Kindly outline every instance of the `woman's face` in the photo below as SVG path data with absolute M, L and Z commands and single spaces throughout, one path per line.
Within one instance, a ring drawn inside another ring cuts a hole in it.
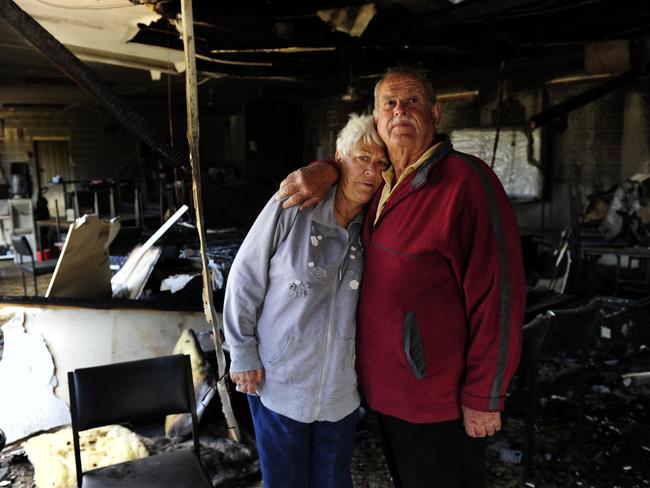
M 344 196 L 353 203 L 364 204 L 368 203 L 380 185 L 382 180 L 381 172 L 389 167 L 390 163 L 385 151 L 380 145 L 359 140 L 351 149 L 348 155 L 344 155 L 337 149 L 336 158 L 340 164 L 342 172 L 339 184 Z

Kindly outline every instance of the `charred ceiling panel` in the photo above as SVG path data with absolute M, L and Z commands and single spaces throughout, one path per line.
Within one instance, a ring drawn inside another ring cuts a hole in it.
M 315 94 L 337 97 L 346 92 L 351 76 L 359 82 L 356 88 L 367 89 L 387 66 L 405 64 L 424 68 L 439 85 L 485 83 L 486 73 L 495 73 L 505 60 L 509 76 L 522 76 L 534 81 L 544 81 L 562 74 L 584 73 L 583 58 L 585 50 L 598 46 L 599 62 L 605 66 L 622 61 L 620 49 L 628 41 L 637 42 L 650 36 L 650 3 L 643 0 L 616 2 L 609 0 L 467 0 L 462 2 L 447 0 L 339 0 L 308 0 L 298 3 L 275 0 L 244 0 L 236 2 L 217 2 L 210 0 L 194 0 L 194 25 L 198 70 L 203 80 L 226 100 L 309 98 Z M 59 39 L 83 59 L 176 73 L 182 69 L 181 15 L 179 0 L 17 0 Z M 613 41 L 606 51 L 603 45 L 593 43 Z
M 495 71 L 504 59 L 512 66 L 520 64 L 526 73 L 526 62 L 544 64 L 550 60 L 567 71 L 583 69 L 581 63 L 585 43 L 643 36 L 650 33 L 650 5 L 643 1 L 613 2 L 606 0 L 588 0 L 569 2 L 558 0 L 468 0 L 463 2 L 446 0 L 356 1 L 327 1 L 309 0 L 296 5 L 277 0 L 229 2 L 213 2 L 197 0 L 195 4 L 195 28 L 199 70 L 206 74 L 240 79 L 304 81 L 318 87 L 328 86 L 344 92 L 351 72 L 358 78 L 372 80 L 389 65 L 408 64 L 423 67 L 436 78 L 452 74 L 456 79 L 464 78 L 465 73 Z M 176 1 L 159 1 L 154 8 L 163 18 L 154 23 L 142 26 L 134 41 L 147 44 L 180 48 L 178 35 L 179 7 Z M 532 77 L 545 76 L 541 67 Z
M 353 37 L 361 37 L 370 22 L 377 13 L 377 9 L 374 3 L 365 4 L 360 7 L 352 7 L 322 10 L 317 11 L 317 16 L 327 24 L 336 30 L 346 33 Z
M 136 5 L 128 0 L 97 1 L 93 0 L 17 0 L 16 3 L 62 43 L 83 60 L 149 69 L 179 72 L 185 70 L 181 52 L 167 49 L 165 47 L 133 43 L 129 42 L 139 30 L 139 25 L 148 25 L 160 18 L 159 14 L 145 5 Z

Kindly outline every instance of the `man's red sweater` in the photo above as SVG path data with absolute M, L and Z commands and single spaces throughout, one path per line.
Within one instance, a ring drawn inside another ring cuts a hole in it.
M 512 207 L 497 177 L 482 160 L 454 151 L 449 140 L 445 139 L 427 162 L 400 184 L 388 200 L 377 222 L 373 225 L 381 191 L 377 192 L 364 221 L 365 268 L 358 309 L 357 364 L 361 389 L 372 409 L 414 423 L 437 422 L 459 418 L 461 405 L 480 411 L 502 411 L 507 385 L 518 366 L 525 299 L 525 284 L 518 228 Z

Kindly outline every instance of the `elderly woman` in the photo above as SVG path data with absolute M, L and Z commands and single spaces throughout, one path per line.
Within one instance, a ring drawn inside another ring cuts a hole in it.
M 231 357 L 230 374 L 239 391 L 247 393 L 254 424 L 264 486 L 268 488 L 340 488 L 353 487 L 349 468 L 360 401 L 355 370 L 355 315 L 363 263 L 360 233 L 364 208 L 380 185 L 382 171 L 390 165 L 371 116 L 352 115 L 338 136 L 336 156 L 341 168 L 341 180 L 316 208 L 300 211 L 295 207 L 284 211 L 279 202 L 272 198 L 258 217 L 237 254 L 228 279 L 224 307 L 225 334 Z

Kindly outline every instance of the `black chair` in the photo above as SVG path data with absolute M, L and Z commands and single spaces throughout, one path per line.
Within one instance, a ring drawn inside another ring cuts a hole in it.
M 576 308 L 556 310 L 551 310 L 546 313 L 551 319 L 552 324 L 547 335 L 542 349 L 543 353 L 551 355 L 566 354 L 585 345 L 594 336 L 594 332 L 597 326 L 601 322 L 600 301 L 595 297 L 585 305 Z
M 538 369 L 537 364 L 541 361 L 554 361 L 575 350 L 581 349 L 580 359 L 584 370 L 588 367 L 588 358 L 584 347 L 595 334 L 596 328 L 601 321 L 600 301 L 596 297 L 585 305 L 575 308 L 549 311 L 524 326 L 522 341 L 522 356 L 519 370 L 524 372 L 526 385 L 525 448 L 526 457 L 525 466 L 525 474 L 530 477 L 533 470 L 535 420 L 539 395 L 539 387 L 537 375 Z M 576 390 L 579 396 L 576 431 L 580 433 L 584 403 L 581 385 Z M 566 387 L 567 379 L 556 377 L 552 384 L 544 385 L 546 391 L 555 389 L 561 384 Z M 574 376 L 570 382 L 585 382 L 580 376 Z
M 56 265 L 57 259 L 52 259 L 41 262 L 35 262 L 32 250 L 26 237 L 24 236 L 12 236 L 11 239 L 15 253 L 19 256 L 20 262 L 18 265 L 21 271 L 24 294 L 27 295 L 27 290 L 26 286 L 25 273 L 29 273 L 32 274 L 34 282 L 34 292 L 35 296 L 38 295 L 37 280 L 37 276 L 54 272 Z M 24 263 L 23 258 L 28 255 L 30 262 L 28 263 Z
M 199 460 L 199 448 L 196 411 L 189 356 L 182 354 L 80 369 L 68 373 L 73 438 L 78 488 L 119 488 L 140 487 L 163 488 L 193 488 L 212 487 Z M 80 453 L 79 431 L 101 426 L 129 421 L 142 424 L 163 419 L 166 414 L 190 413 L 192 418 L 193 450 L 179 450 L 82 472 Z

